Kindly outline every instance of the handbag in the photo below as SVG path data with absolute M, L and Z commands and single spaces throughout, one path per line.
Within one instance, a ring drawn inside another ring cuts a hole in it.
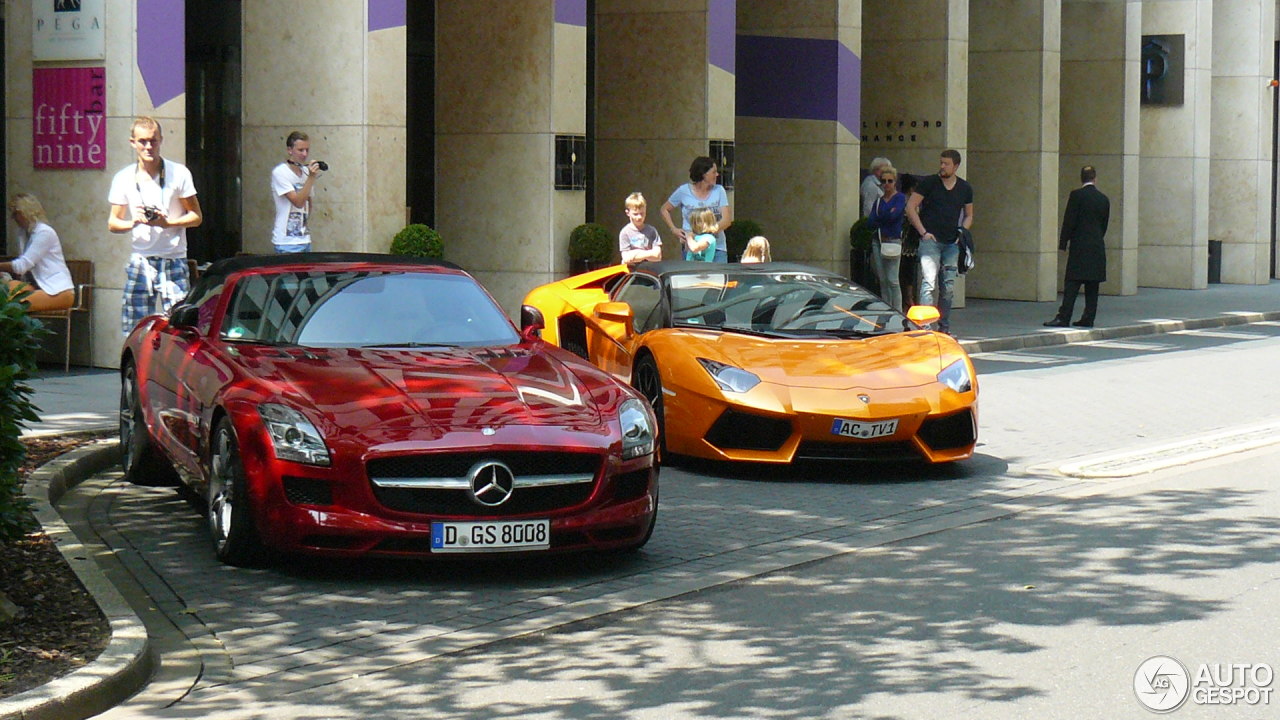
M 900 239 L 885 240 L 881 239 L 881 257 L 888 259 L 896 259 L 900 258 L 903 252 L 903 246 Z
M 885 240 L 883 238 L 881 228 L 876 228 L 876 238 L 880 245 L 880 253 L 882 258 L 887 259 L 897 259 L 901 257 L 903 250 L 902 242 L 900 238 Z M 872 209 L 873 217 L 880 207 L 881 200 L 877 199 Z

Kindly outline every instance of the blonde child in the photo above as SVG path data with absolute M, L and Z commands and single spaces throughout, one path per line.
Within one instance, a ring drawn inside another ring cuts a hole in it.
M 647 206 L 644 196 L 639 192 L 633 192 L 625 199 L 625 212 L 630 222 L 622 228 L 619 234 L 619 248 L 622 262 L 629 265 L 645 261 L 660 261 L 662 257 L 661 240 L 656 228 L 646 223 Z
M 741 258 L 740 262 L 745 263 L 754 263 L 771 262 L 771 255 L 769 241 L 763 236 L 755 236 L 749 240 Z
M 717 223 L 714 212 L 709 207 L 693 211 L 690 221 L 692 235 L 687 241 L 685 260 L 712 262 L 715 256 Z

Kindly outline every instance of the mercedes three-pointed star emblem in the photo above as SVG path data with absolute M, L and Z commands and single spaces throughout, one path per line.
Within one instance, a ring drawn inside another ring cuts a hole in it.
M 473 466 L 469 473 L 469 495 L 474 502 L 484 507 L 495 507 L 504 503 L 511 497 L 515 484 L 514 472 L 505 464 L 498 461 L 483 461 Z

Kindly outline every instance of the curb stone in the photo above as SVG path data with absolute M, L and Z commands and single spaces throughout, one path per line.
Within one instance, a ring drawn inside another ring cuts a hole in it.
M 1133 324 L 1099 328 L 1048 330 L 1019 335 L 971 340 L 960 340 L 959 344 L 970 354 L 1018 350 L 1067 345 L 1078 343 L 1162 334 L 1190 330 L 1197 330 L 1280 320 L 1280 311 L 1264 312 L 1236 312 L 1209 317 L 1181 320 L 1151 320 Z
M 155 666 L 146 628 L 119 591 L 111 584 L 81 541 L 70 529 L 54 507 L 66 491 L 88 477 L 114 464 L 117 460 L 118 440 L 110 439 L 96 442 L 66 453 L 34 471 L 25 484 L 24 495 L 31 500 L 34 515 L 110 623 L 111 638 L 107 646 L 95 660 L 69 674 L 14 696 L 0 700 L 0 720 L 80 720 L 105 711 L 136 692 L 147 682 Z

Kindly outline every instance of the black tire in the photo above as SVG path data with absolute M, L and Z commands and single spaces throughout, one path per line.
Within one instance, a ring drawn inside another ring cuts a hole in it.
M 261 565 L 268 556 L 254 521 L 247 484 L 234 427 L 229 418 L 223 417 L 215 429 L 210 448 L 206 513 L 216 557 L 222 562 L 233 566 L 250 567 Z
M 651 538 L 655 529 L 658 515 L 658 507 L 657 496 L 660 492 L 655 494 L 655 499 L 654 512 L 650 522 L 642 538 L 634 544 L 623 548 L 620 552 L 627 554 L 636 552 L 643 548 Z
M 120 400 L 119 421 L 121 460 L 124 478 L 131 483 L 142 486 L 171 486 L 179 484 L 177 474 L 172 465 L 161 453 L 151 439 L 143 414 L 138 389 L 136 368 L 130 363 L 123 368 Z
M 665 462 L 667 458 L 667 449 L 663 402 L 663 389 L 661 377 L 654 355 L 646 353 L 639 358 L 633 371 L 632 386 L 646 398 L 653 409 L 658 423 L 659 439 L 659 459 Z

